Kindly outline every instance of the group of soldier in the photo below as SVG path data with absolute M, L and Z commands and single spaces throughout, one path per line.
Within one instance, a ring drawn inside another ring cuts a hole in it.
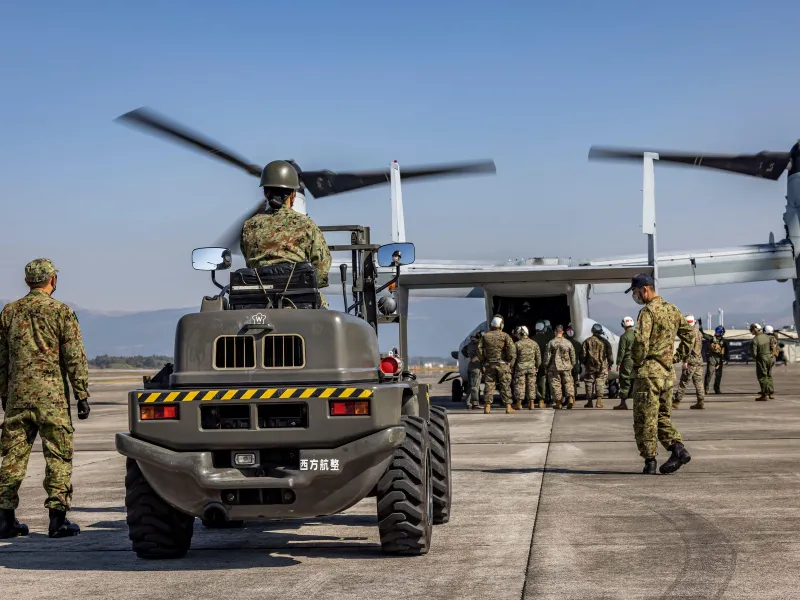
M 608 374 L 614 363 L 611 344 L 603 335 L 603 328 L 598 323 L 593 326 L 591 336 L 581 344 L 574 337 L 574 331 L 571 326 L 556 325 L 555 331 L 547 320 L 536 322 L 533 340 L 526 325 L 514 327 L 511 336 L 504 332 L 504 319 L 499 315 L 495 315 L 486 334 L 478 331 L 461 351 L 468 360 L 469 383 L 467 390 L 467 408 L 478 409 L 480 397 L 479 387 L 482 374 L 486 383 L 483 396 L 485 413 L 490 413 L 495 387 L 498 387 L 508 414 L 522 408 L 525 400 L 529 409 L 550 407 L 554 409 L 573 408 L 576 399 L 578 382 L 582 370 L 586 391 L 586 408 L 604 408 L 603 399 L 607 389 Z M 631 337 L 623 337 L 623 341 L 630 350 Z M 619 356 L 628 356 L 623 367 L 629 367 L 629 351 Z M 630 376 L 626 381 L 630 388 Z

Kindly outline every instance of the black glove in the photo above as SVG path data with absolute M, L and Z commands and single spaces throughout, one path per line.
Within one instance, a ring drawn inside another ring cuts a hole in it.
M 89 404 L 88 399 L 82 399 L 77 401 L 78 415 L 78 419 L 83 420 L 88 419 L 90 411 L 90 408 Z

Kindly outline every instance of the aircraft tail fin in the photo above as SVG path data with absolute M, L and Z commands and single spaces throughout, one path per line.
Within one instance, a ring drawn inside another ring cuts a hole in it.
M 395 159 L 391 165 L 391 196 L 392 218 L 392 224 L 391 241 L 395 243 L 406 242 L 404 219 L 404 211 L 403 207 L 399 165 Z

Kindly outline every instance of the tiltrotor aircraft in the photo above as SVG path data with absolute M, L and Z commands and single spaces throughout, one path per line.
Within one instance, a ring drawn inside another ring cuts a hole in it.
M 585 260 L 541 257 L 506 261 L 416 259 L 412 264 L 401 266 L 402 277 L 393 293 L 393 301 L 381 305 L 407 315 L 410 292 L 416 297 L 485 298 L 487 320 L 470 331 L 459 346 L 460 351 L 475 331 L 486 328 L 486 322 L 495 314 L 504 315 L 508 329 L 524 303 L 530 305 L 528 329 L 533 332 L 535 320 L 548 320 L 553 325 L 571 323 L 578 341 L 587 339 L 596 321 L 589 317 L 589 293 L 622 293 L 636 273 L 647 272 L 654 275 L 659 289 L 748 282 L 792 279 L 799 299 L 796 262 L 800 251 L 800 142 L 789 152 L 763 152 L 753 155 L 705 155 L 592 147 L 589 159 L 642 161 L 644 166 L 643 231 L 649 237 L 648 255 L 617 258 Z M 717 249 L 665 254 L 656 254 L 654 180 L 654 160 L 718 169 L 775 180 L 785 171 L 789 171 L 787 201 L 784 217 L 787 237 L 781 241 Z M 304 191 L 317 198 L 389 182 L 391 186 L 392 242 L 406 242 L 399 164 L 395 161 L 386 172 L 336 173 L 329 171 L 303 171 L 291 160 L 298 171 L 303 187 L 299 192 L 299 205 L 305 206 Z M 236 166 L 254 176 L 260 176 L 261 169 L 211 141 L 145 109 L 137 109 L 118 118 L 123 122 L 143 127 L 205 152 Z M 485 161 L 404 170 L 404 178 L 495 172 L 494 162 Z M 216 244 L 238 253 L 242 222 L 264 207 L 262 202 L 238 220 Z M 329 276 L 330 286 L 340 284 L 340 262 L 334 261 Z M 604 334 L 616 352 L 618 337 L 604 324 Z M 400 338 L 399 355 L 407 356 L 408 340 Z M 461 377 L 466 377 L 466 362 L 458 352 Z M 795 319 L 798 323 L 798 305 L 795 301 Z

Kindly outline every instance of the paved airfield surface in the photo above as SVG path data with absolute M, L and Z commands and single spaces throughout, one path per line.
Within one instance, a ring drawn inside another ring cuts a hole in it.
M 113 433 L 127 430 L 124 392 L 138 380 L 105 371 L 93 374 L 91 418 L 77 422 L 73 518 L 84 530 L 78 538 L 49 540 L 42 484 L 44 465 L 38 440 L 22 490 L 18 516 L 32 528 L 29 537 L 0 542 L 0 587 L 4 598 L 24 599 L 103 598 L 280 598 L 579 599 L 600 598 L 641 599 L 786 599 L 800 596 L 800 367 L 775 369 L 777 399 L 762 404 L 753 401 L 757 387 L 754 365 L 726 367 L 721 395 L 711 395 L 705 411 L 689 410 L 690 395 L 673 417 L 694 460 L 674 475 L 644 476 L 633 439 L 631 411 L 610 410 L 618 401 L 607 401 L 605 410 L 576 408 L 570 411 L 534 410 L 513 414 L 468 412 L 449 402 L 449 385 L 434 386 L 434 401 L 451 409 L 454 493 L 451 523 L 434 528 L 433 550 L 425 557 L 397 558 L 383 556 L 378 545 L 374 498 L 365 500 L 343 514 L 326 519 L 252 525 L 240 530 L 207 531 L 197 522 L 192 551 L 178 561 L 143 561 L 130 552 L 124 509 L 124 460 L 114 449 Z M 659 465 L 669 453 L 660 449 Z

